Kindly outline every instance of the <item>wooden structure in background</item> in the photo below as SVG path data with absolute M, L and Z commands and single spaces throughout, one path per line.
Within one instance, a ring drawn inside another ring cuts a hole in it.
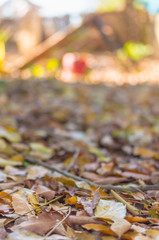
M 58 32 L 54 34 L 42 43 L 34 48 L 30 53 L 17 59 L 14 63 L 8 64 L 8 68 L 10 72 L 14 72 L 21 69 L 26 67 L 30 64 L 42 57 L 51 55 L 57 58 L 61 58 L 65 52 L 86 51 L 102 51 L 104 50 L 113 51 L 123 46 L 125 42 L 130 41 L 139 41 L 147 43 L 153 43 L 150 34 L 150 21 L 149 16 L 146 11 L 134 9 L 128 0 L 127 6 L 124 10 L 119 12 L 101 13 L 96 13 L 86 16 L 82 24 L 78 27 L 74 29 Z

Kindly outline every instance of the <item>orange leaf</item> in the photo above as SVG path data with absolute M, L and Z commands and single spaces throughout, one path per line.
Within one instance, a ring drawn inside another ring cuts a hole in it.
M 11 202 L 12 200 L 12 196 L 11 195 L 5 196 L 6 195 L 9 193 L 2 191 L 0 193 L 0 197 L 1 199 L 5 198 L 10 200 Z
M 134 217 L 130 215 L 128 215 L 128 217 L 127 215 L 125 219 L 131 223 L 138 222 L 147 222 L 148 220 L 149 219 L 137 216 Z
M 77 197 L 75 196 L 73 196 L 68 199 L 66 199 L 66 203 L 69 204 L 73 204 L 71 205 L 77 204 Z
M 82 226 L 84 228 L 88 230 L 92 230 L 101 232 L 109 235 L 116 236 L 116 234 L 111 230 L 109 226 L 104 225 L 100 224 L 86 224 Z

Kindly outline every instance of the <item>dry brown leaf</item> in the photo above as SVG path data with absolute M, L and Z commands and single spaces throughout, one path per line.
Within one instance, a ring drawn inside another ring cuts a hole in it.
M 37 194 L 42 197 L 47 198 L 45 199 L 49 200 L 53 199 L 55 195 L 55 191 L 51 190 L 48 188 L 42 185 L 38 185 L 35 189 L 36 193 Z
M 119 219 L 121 220 L 116 220 L 111 226 L 111 230 L 116 233 L 116 234 L 119 238 L 131 228 L 131 225 L 127 220 L 123 219 Z
M 77 225 L 91 224 L 95 224 L 104 223 L 104 221 L 99 220 L 92 217 L 84 216 L 74 216 L 72 215 L 68 217 L 68 221 L 69 223 L 74 225 L 79 224 Z
M 49 213 L 43 212 L 45 213 L 42 213 L 36 217 L 30 217 L 29 220 L 23 222 L 18 225 L 16 225 L 11 228 L 13 230 L 11 231 L 16 231 L 22 229 L 22 230 L 26 230 L 38 234 L 42 235 L 47 233 L 57 222 L 57 220 L 54 216 Z M 60 235 L 65 235 L 64 230 L 60 228 L 62 227 L 58 227 L 55 229 L 55 233 L 62 234 Z
M 77 240 L 84 240 L 88 238 L 90 240 L 96 240 L 94 236 L 93 235 L 83 231 L 82 232 L 80 231 L 76 231 L 71 228 L 68 226 L 67 229 L 66 235 L 68 238 L 68 240 L 72 240 L 70 239 Z M 61 238 L 59 239 L 61 240 Z
M 159 184 L 159 172 L 153 172 L 151 175 L 151 182 L 154 184 Z
M 123 171 L 122 176 L 127 177 L 128 177 L 136 179 L 141 179 L 145 181 L 146 181 L 150 180 L 150 176 L 149 176 L 145 174 L 137 173 L 133 172 L 130 172 L 126 171 L 128 172 L 124 172 Z
M 5 229 L 3 228 L 5 227 L 0 226 L 0 240 L 5 240 L 7 235 L 7 233 Z
M 20 185 L 23 183 L 21 182 L 10 182 L 6 183 L 0 183 L 0 190 L 12 189 L 14 186 Z
M 36 179 L 44 177 L 45 175 L 49 173 L 49 171 L 45 168 L 41 166 L 31 166 L 29 169 L 28 176 L 27 174 L 27 179 Z
M 16 214 L 22 215 L 29 211 L 33 209 L 26 199 L 19 194 L 17 193 L 16 193 L 12 195 L 12 205 L 14 210 Z M 33 212 L 29 213 L 32 214 L 33 214 Z
M 159 155 L 156 151 L 145 149 L 147 148 L 135 148 L 133 153 L 135 154 L 133 155 L 139 155 L 146 158 L 154 158 L 159 159 Z
M 27 169 L 20 169 L 10 166 L 6 166 L 4 170 L 4 172 L 10 176 L 25 176 L 27 172 Z
M 21 231 L 15 231 L 9 234 L 8 235 L 6 239 L 7 240 L 44 240 L 44 237 L 41 236 L 34 233 L 32 233 L 28 231 L 24 231 L 20 230 Z M 61 235 L 55 234 L 54 234 L 51 236 L 46 238 L 45 240 L 71 240 L 66 237 Z
M 118 240 L 118 238 L 111 236 L 105 236 L 101 237 L 101 240 Z

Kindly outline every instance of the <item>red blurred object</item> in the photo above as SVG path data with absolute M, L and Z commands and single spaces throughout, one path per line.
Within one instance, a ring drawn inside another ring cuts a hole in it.
M 87 69 L 86 59 L 82 56 L 80 54 L 72 53 L 66 53 L 63 57 L 62 62 L 63 70 L 71 72 L 75 74 L 81 75 L 85 73 Z

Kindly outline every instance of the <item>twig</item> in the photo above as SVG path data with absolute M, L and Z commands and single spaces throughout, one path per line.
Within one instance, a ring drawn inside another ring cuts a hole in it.
M 130 212 L 134 215 L 139 215 L 140 212 L 139 211 L 136 207 L 132 206 L 131 204 L 126 201 L 125 202 L 125 198 L 124 200 L 120 195 L 115 192 L 116 191 L 111 190 L 111 192 L 115 199 L 121 202 L 126 205 L 126 206 L 129 211 Z
M 9 223 L 13 222 L 18 219 L 22 217 L 31 212 L 43 207 L 48 205 L 53 202 L 54 202 L 63 197 L 63 195 L 62 195 L 60 196 L 59 196 L 51 200 L 50 201 L 43 204 L 28 211 L 22 215 L 17 217 L 18 218 L 13 219 L 10 221 L 4 224 L 4 226 L 8 225 Z
M 59 173 L 65 176 L 73 179 L 77 181 L 82 181 L 87 183 L 91 186 L 93 185 L 102 189 L 107 190 L 111 190 L 123 192 L 121 191 L 127 191 L 136 192 L 140 190 L 144 191 L 153 190 L 159 190 L 159 184 L 153 185 L 139 185 L 121 186 L 122 185 L 115 186 L 110 184 L 104 185 L 100 185 L 93 182 L 87 179 L 76 176 L 66 171 L 59 169 L 39 160 L 35 160 L 35 159 L 29 156 L 22 154 L 27 162 L 34 164 L 36 164 L 44 167 L 52 171 L 58 172 Z
M 9 196 L 15 193 L 21 189 L 17 189 L 13 191 L 2 196 L 0 198 L 1 199 L 7 196 Z
M 69 172 L 74 165 L 75 164 L 80 152 L 79 148 L 76 152 L 75 150 L 74 156 L 73 154 L 72 160 L 70 164 L 66 169 L 66 171 L 68 171 Z
M 67 219 L 71 212 L 71 208 L 70 206 L 68 212 L 65 217 L 54 226 L 46 235 L 44 239 L 45 240 L 46 240 L 46 238 L 50 236 L 59 225 L 60 225 Z

